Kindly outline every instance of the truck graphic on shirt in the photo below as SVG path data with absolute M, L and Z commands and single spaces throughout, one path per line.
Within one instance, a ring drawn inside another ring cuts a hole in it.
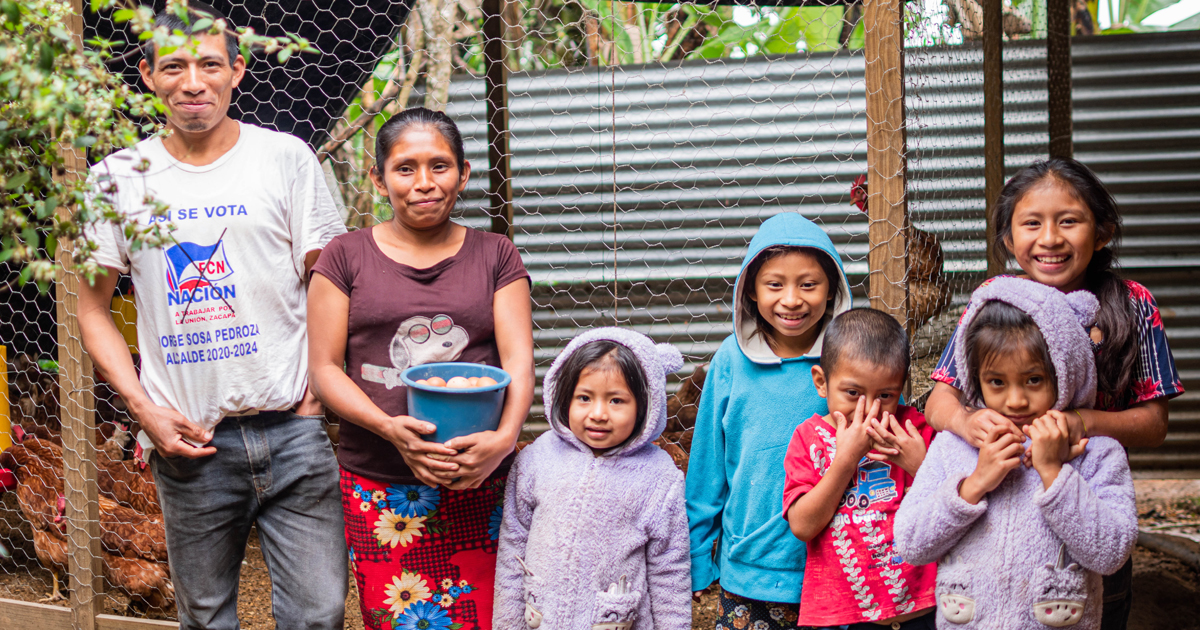
M 839 506 L 856 507 L 864 509 L 875 503 L 891 500 L 897 497 L 896 483 L 891 477 L 891 466 L 884 462 L 875 462 L 864 457 L 860 462 L 854 478 L 855 482 L 846 491 Z

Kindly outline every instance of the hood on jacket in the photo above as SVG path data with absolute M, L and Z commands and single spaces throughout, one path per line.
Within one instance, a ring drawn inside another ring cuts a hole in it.
M 829 237 L 819 226 L 797 213 L 788 212 L 779 214 L 763 222 L 750 244 L 734 287 L 733 309 L 734 315 L 734 330 L 739 348 L 750 361 L 760 364 L 778 364 L 783 360 L 772 351 L 766 339 L 757 333 L 756 318 L 742 318 L 741 296 L 744 282 L 753 282 L 754 278 L 745 278 L 747 268 L 765 249 L 775 246 L 789 246 L 810 248 L 819 250 L 834 260 L 839 271 L 839 276 L 836 280 L 842 287 L 842 295 L 825 314 L 821 324 L 822 329 L 809 352 L 804 357 L 815 358 L 820 356 L 824 334 L 824 328 L 832 318 L 851 308 L 851 293 L 839 255 Z
M 1099 305 L 1095 296 L 1084 289 L 1065 294 L 1055 288 L 1030 280 L 1002 275 L 981 286 L 974 292 L 957 328 L 954 360 L 958 374 L 969 377 L 966 358 L 965 335 L 980 309 L 989 302 L 996 301 L 1007 303 L 1029 315 L 1037 326 L 1046 342 L 1055 371 L 1058 396 L 1054 409 L 1087 408 L 1093 407 L 1097 384 L 1095 361 L 1088 329 L 1094 324 Z
M 590 448 L 576 437 L 569 428 L 554 420 L 554 402 L 560 370 L 569 357 L 585 345 L 594 341 L 607 340 L 615 342 L 631 350 L 634 354 L 645 376 L 648 407 L 640 434 L 634 435 L 622 445 L 611 449 L 602 456 L 609 457 L 633 452 L 660 436 L 666 425 L 666 408 L 665 375 L 679 371 L 683 364 L 681 352 L 670 344 L 656 344 L 646 336 L 632 331 L 611 327 L 591 330 L 573 339 L 562 353 L 556 358 L 543 380 L 543 393 L 545 414 L 553 431 L 566 442 L 582 450 L 590 452 Z

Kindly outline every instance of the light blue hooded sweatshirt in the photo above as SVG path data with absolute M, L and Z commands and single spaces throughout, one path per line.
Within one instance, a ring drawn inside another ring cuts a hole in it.
M 835 246 L 820 227 L 796 213 L 784 213 L 765 221 L 751 242 L 735 285 L 733 304 L 735 332 L 723 341 L 708 369 L 697 416 L 686 481 L 686 499 L 690 536 L 692 590 L 702 590 L 718 579 L 725 590 L 755 600 L 788 603 L 799 603 L 806 557 L 805 544 L 794 536 L 778 511 L 785 480 L 783 461 L 791 436 L 798 425 L 815 414 L 827 414 L 826 400 L 817 395 L 810 369 L 819 362 L 824 329 L 807 355 L 781 360 L 756 331 L 756 318 L 741 318 L 742 285 L 755 279 L 745 277 L 746 268 L 766 248 L 778 245 L 817 248 L 836 261 L 841 277 L 829 279 L 842 285 L 842 297 L 825 312 L 823 327 L 836 315 L 850 308 L 850 290 Z M 718 542 L 715 560 L 713 554 L 714 542 Z

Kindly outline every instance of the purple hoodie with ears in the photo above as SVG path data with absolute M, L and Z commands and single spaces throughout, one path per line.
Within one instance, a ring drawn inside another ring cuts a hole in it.
M 508 478 L 497 560 L 493 627 L 499 630 L 687 630 L 691 628 L 690 573 L 688 527 L 683 495 L 684 477 L 667 453 L 651 443 L 666 426 L 665 376 L 683 366 L 680 352 L 668 344 L 655 344 L 644 335 L 615 328 L 591 330 L 574 339 L 552 365 L 543 382 L 546 417 L 553 417 L 553 404 L 560 369 L 568 356 L 590 341 L 612 340 L 633 351 L 646 377 L 648 406 L 643 430 L 623 445 L 597 455 L 558 422 L 518 455 Z
M 959 485 L 976 467 L 979 451 L 954 434 L 945 431 L 936 437 L 894 521 L 895 547 L 907 563 L 918 565 L 937 561 L 937 625 L 939 629 L 974 628 L 1039 629 L 1048 627 L 1099 628 L 1103 606 L 1102 577 L 1122 567 L 1137 540 L 1137 524 L 1133 485 L 1126 455 L 1119 443 L 1108 437 L 1090 437 L 1084 454 L 1064 464 L 1056 480 L 1046 489 L 1036 469 L 1019 466 L 979 503 L 972 506 L 959 496 Z M 1083 291 L 1065 295 L 1051 287 L 1020 278 L 999 278 L 976 290 L 956 334 L 964 335 L 978 310 L 989 300 L 1009 303 L 1030 315 L 1046 340 L 1057 378 L 1059 410 L 1091 406 L 1096 390 L 1095 365 L 1086 329 L 1094 322 L 1097 304 L 1093 295 Z M 964 343 L 958 339 L 957 373 L 967 376 Z

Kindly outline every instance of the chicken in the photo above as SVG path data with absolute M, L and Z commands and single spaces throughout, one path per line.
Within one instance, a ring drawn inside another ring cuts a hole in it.
M 103 496 L 99 499 L 100 531 L 104 577 L 111 586 L 128 594 L 133 608 L 168 606 L 174 598 L 166 563 L 167 555 L 161 511 L 147 515 L 102 492 Z M 66 548 L 66 502 L 64 498 L 61 448 L 54 444 L 31 436 L 0 454 L 0 466 L 13 470 L 18 480 L 17 497 L 20 508 L 34 530 L 35 551 L 40 562 L 55 575 L 55 594 L 57 594 L 58 576 L 65 568 Z M 99 460 L 127 472 L 125 463 L 109 461 L 101 451 Z M 121 492 L 113 493 L 132 503 L 127 488 L 119 488 Z M 130 479 L 135 483 L 142 477 L 136 473 Z M 154 492 L 153 485 L 142 490 Z
M 29 355 L 21 354 L 13 360 L 11 370 L 14 376 L 10 385 L 9 399 L 17 402 L 11 408 L 11 421 L 13 434 L 19 439 L 26 433 L 61 444 L 61 423 L 59 415 L 59 407 L 57 375 L 43 368 Z
M 681 433 L 694 427 L 701 393 L 706 376 L 706 366 L 701 366 L 696 368 L 690 376 L 681 383 L 679 389 L 667 400 L 667 426 L 664 432 Z
M 951 296 L 949 282 L 943 273 L 944 254 L 939 237 L 909 225 L 905 229 L 905 238 L 908 248 L 908 267 L 907 271 L 909 316 L 915 329 L 939 314 L 948 306 Z M 859 175 L 851 187 L 851 201 L 863 212 L 867 212 L 867 175 Z
M 960 26 L 964 40 L 980 40 L 983 36 L 983 8 L 980 0 L 943 0 L 943 4 L 947 7 L 946 24 L 950 26 Z M 1013 6 L 1002 5 L 1002 33 L 1010 39 L 1016 36 L 1031 33 L 1032 27 L 1030 19 L 1020 14 Z

